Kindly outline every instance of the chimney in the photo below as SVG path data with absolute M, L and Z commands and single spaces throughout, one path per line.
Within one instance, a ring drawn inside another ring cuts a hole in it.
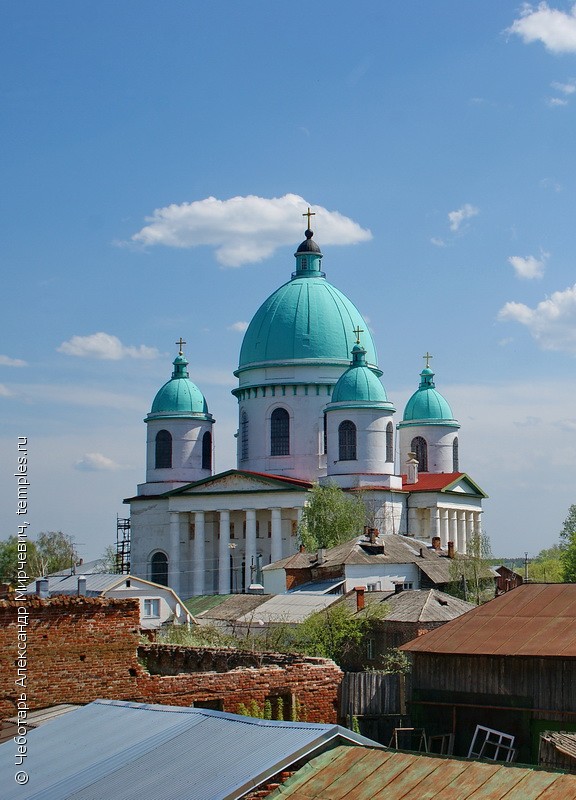
M 325 553 L 325 548 L 319 548 L 317 552 L 317 564 L 319 565 L 323 564 L 326 560 Z
M 299 547 L 299 553 L 304 553 L 306 550 L 305 546 L 302 544 L 300 544 Z
M 420 558 L 424 558 L 424 549 L 422 546 L 420 549 L 420 554 L 419 552 Z
M 436 536 L 432 538 L 432 546 L 433 550 L 438 551 L 441 549 L 441 541 L 440 537 Z
M 375 528 L 369 528 L 369 535 L 371 544 L 375 544 L 379 535 L 379 530 Z
M 399 582 L 396 582 L 394 586 L 395 594 L 397 595 L 403 592 L 404 590 L 403 583 Z
M 82 575 L 81 575 L 79 576 L 78 577 L 77 588 L 77 592 L 78 596 L 85 595 L 86 595 L 86 577 Z
M 49 597 L 49 582 L 47 578 L 41 578 L 36 581 L 36 593 L 38 597 L 45 599 Z
M 353 588 L 356 593 L 356 610 L 359 611 L 365 609 L 365 587 L 361 586 Z
M 455 551 L 454 542 L 449 540 L 448 545 L 448 557 L 452 559 L 455 557 Z

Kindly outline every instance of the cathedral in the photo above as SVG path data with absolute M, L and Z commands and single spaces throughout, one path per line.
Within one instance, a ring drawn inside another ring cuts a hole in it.
M 349 492 L 359 492 L 366 507 L 369 524 L 384 533 L 413 537 L 422 544 L 447 549 L 449 541 L 464 554 L 472 536 L 481 529 L 483 491 L 459 467 L 459 426 L 446 399 L 437 391 L 428 354 L 418 387 L 408 402 L 400 421 L 394 425 L 395 408 L 382 384 L 375 346 L 367 325 L 353 303 L 327 280 L 322 269 L 323 255 L 309 228 L 295 254 L 295 272 L 259 308 L 245 332 L 236 372 L 238 386 L 232 391 L 238 402 L 237 468 L 213 475 L 212 467 L 214 421 L 204 395 L 191 379 L 182 346 L 173 363 L 172 377 L 157 393 L 145 421 L 147 429 L 146 482 L 138 486 L 137 495 L 126 500 L 131 509 L 131 573 L 169 586 L 180 596 L 242 592 L 259 580 L 262 567 L 298 551 L 298 526 L 310 490 L 315 483 L 332 482 Z

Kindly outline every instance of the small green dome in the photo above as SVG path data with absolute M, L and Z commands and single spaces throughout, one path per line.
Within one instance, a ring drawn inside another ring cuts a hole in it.
M 146 420 L 165 417 L 200 417 L 211 419 L 205 398 L 196 385 L 190 380 L 187 368 L 188 362 L 181 352 L 173 361 L 174 368 L 171 379 L 158 391 L 153 402 L 151 410 Z
M 353 303 L 326 280 L 320 268 L 321 253 L 319 248 L 311 238 L 312 231 L 306 231 L 307 238 L 298 249 L 296 256 L 297 269 L 291 280 L 279 288 L 263 303 L 254 316 L 244 336 L 239 359 L 239 371 L 264 363 L 268 365 L 292 361 L 316 362 L 347 365 L 355 339 L 353 330 L 359 327 L 364 331 L 368 363 L 378 371 L 376 350 L 367 325 Z
M 455 422 L 450 405 L 442 395 L 435 389 L 434 374 L 430 367 L 425 367 L 420 374 L 421 378 L 419 387 L 409 400 L 404 411 L 403 422 L 422 421 L 429 421 L 431 425 L 436 421 L 446 421 Z
M 350 404 L 356 407 L 370 407 L 385 408 L 392 413 L 395 409 L 388 399 L 383 385 L 375 373 L 366 363 L 366 349 L 356 344 L 352 350 L 353 360 L 350 366 L 339 379 L 333 390 L 331 401 L 327 408 L 331 408 L 333 404 Z

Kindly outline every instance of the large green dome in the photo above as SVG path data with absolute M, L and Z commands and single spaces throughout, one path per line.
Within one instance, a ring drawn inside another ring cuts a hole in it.
M 354 329 L 359 328 L 363 330 L 368 363 L 377 369 L 377 357 L 375 347 L 367 325 L 353 303 L 326 280 L 320 269 L 321 252 L 315 242 L 311 241 L 312 231 L 306 231 L 307 240 L 299 248 L 296 254 L 297 270 L 289 281 L 274 292 L 259 308 L 245 333 L 239 359 L 239 372 L 251 366 L 264 364 L 269 365 L 295 361 L 312 363 L 349 364 L 349 355 L 355 342 Z
M 174 368 L 171 379 L 163 385 L 156 395 L 150 412 L 147 416 L 147 420 L 165 417 L 196 417 L 211 418 L 206 401 L 202 393 L 194 383 L 190 380 L 187 368 L 188 360 L 180 353 L 173 362 Z
M 450 405 L 446 400 L 435 388 L 434 372 L 427 366 L 420 374 L 421 378 L 419 387 L 409 400 L 404 411 L 403 422 L 417 422 L 427 424 L 452 423 L 459 427 L 454 418 Z
M 356 406 L 385 407 L 393 411 L 395 410 L 389 401 L 384 387 L 374 371 L 367 366 L 364 347 L 355 345 L 352 351 L 353 359 L 352 363 L 348 370 L 341 376 L 336 384 L 332 393 L 331 404 L 338 403 L 351 403 Z

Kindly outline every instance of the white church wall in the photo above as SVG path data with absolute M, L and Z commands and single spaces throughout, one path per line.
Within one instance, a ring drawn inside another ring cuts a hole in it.
M 424 424 L 404 427 L 400 427 L 399 434 L 399 456 L 401 472 L 406 473 L 406 463 L 408 459 L 408 453 L 412 451 L 412 442 L 415 437 L 420 436 L 427 442 L 428 450 L 428 472 L 435 473 L 454 473 L 453 450 L 453 443 L 459 432 L 458 428 L 441 425 Z
M 147 422 L 147 458 L 146 479 L 147 483 L 168 481 L 186 483 L 199 480 L 210 476 L 211 470 L 202 469 L 202 439 L 205 432 L 211 432 L 212 424 L 207 421 L 197 421 L 190 419 L 157 419 Z M 166 430 L 172 435 L 172 468 L 155 469 L 156 436 L 160 430 Z
M 328 475 L 336 475 L 366 473 L 389 475 L 394 473 L 394 459 L 386 462 L 386 428 L 392 417 L 384 412 L 373 409 L 347 407 L 342 409 L 336 408 L 330 410 L 327 414 L 327 469 Z M 348 420 L 356 425 L 356 450 L 357 458 L 352 461 L 340 461 L 339 456 L 339 435 L 338 430 L 341 423 Z

